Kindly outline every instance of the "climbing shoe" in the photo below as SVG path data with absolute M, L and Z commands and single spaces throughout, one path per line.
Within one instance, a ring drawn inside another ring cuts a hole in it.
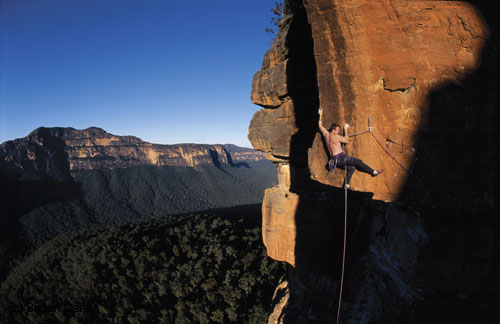
M 379 175 L 384 172 L 384 169 L 380 169 L 382 170 L 376 170 L 377 173 L 373 174 L 372 173 L 372 177 L 375 177 Z

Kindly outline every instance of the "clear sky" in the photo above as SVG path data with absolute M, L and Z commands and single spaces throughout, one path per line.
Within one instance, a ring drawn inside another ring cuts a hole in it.
M 273 37 L 264 30 L 269 27 L 275 0 L 215 0 L 211 1 L 141 0 L 0 0 L 0 142 L 25 136 L 38 127 L 71 127 L 79 129 L 96 126 L 116 135 L 133 135 L 149 142 L 166 144 L 179 143 L 229 143 L 250 147 L 247 137 L 249 122 L 259 107 L 250 102 L 251 83 L 253 75 L 260 67 L 265 52 L 270 46 Z

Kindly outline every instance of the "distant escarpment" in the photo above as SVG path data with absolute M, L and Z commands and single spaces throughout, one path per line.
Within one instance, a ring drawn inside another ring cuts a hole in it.
M 248 136 L 254 148 L 266 153 L 266 157 L 277 166 L 279 184 L 265 191 L 263 203 L 263 240 L 270 258 L 288 263 L 288 278 L 276 289 L 275 309 L 268 323 L 337 323 L 344 239 L 344 216 L 347 215 L 347 254 L 339 323 L 493 323 L 495 314 L 493 257 L 495 249 L 494 213 L 495 203 L 496 70 L 497 32 L 493 5 L 478 1 L 334 0 L 285 0 L 285 15 L 281 21 L 279 33 L 264 57 L 261 69 L 253 77 L 251 100 L 260 107 L 250 123 Z M 329 172 L 325 167 L 329 158 L 318 124 L 320 106 L 323 110 L 323 125 L 350 123 L 350 134 L 358 133 L 346 147 L 347 154 L 361 159 L 374 168 L 386 171 L 376 179 L 356 171 L 350 183 L 355 191 L 343 192 L 344 170 Z
M 14 265 L 14 261 L 27 254 L 44 242 L 58 235 L 159 217 L 202 210 L 260 203 L 265 189 L 277 184 L 276 171 L 272 164 L 263 158 L 263 153 L 229 144 L 225 145 L 188 144 L 167 145 L 151 144 L 132 136 L 114 136 L 97 127 L 80 130 L 69 128 L 40 128 L 25 137 L 0 144 L 0 282 Z
M 0 145 L 0 157 L 4 163 L 19 169 L 24 173 L 42 173 L 59 179 L 68 176 L 70 172 L 78 170 L 90 170 L 123 168 L 146 165 L 163 166 L 184 166 L 213 165 L 217 166 L 222 163 L 233 165 L 240 162 L 257 161 L 263 160 L 263 154 L 257 151 L 230 145 L 184 144 L 167 145 L 147 143 L 134 136 L 119 136 L 108 133 L 102 129 L 93 127 L 82 130 L 55 127 L 51 128 L 40 127 L 23 138 L 5 142 Z

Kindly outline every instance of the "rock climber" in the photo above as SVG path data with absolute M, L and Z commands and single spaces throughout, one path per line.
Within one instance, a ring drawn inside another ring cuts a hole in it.
M 340 135 L 341 129 L 340 125 L 333 122 L 328 130 L 322 125 L 322 118 L 323 110 L 320 108 L 318 112 L 320 117 L 318 124 L 320 130 L 326 142 L 329 153 L 328 169 L 333 171 L 337 167 L 347 170 L 347 178 L 344 187 L 351 190 L 350 181 L 354 172 L 356 169 L 362 172 L 369 174 L 373 177 L 375 177 L 382 173 L 385 169 L 375 170 L 366 165 L 362 160 L 346 155 L 342 147 L 342 144 L 348 144 L 349 142 L 348 130 L 350 126 L 346 123 L 344 126 L 345 137 Z

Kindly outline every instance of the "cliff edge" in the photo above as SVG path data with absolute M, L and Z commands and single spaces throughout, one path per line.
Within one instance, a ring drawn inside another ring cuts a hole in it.
M 492 278 L 494 192 L 495 84 L 496 57 L 495 30 L 489 24 L 493 9 L 481 4 L 462 1 L 316 0 L 300 1 L 285 2 L 285 17 L 281 20 L 279 33 L 264 57 L 261 69 L 253 77 L 251 101 L 265 108 L 256 112 L 250 124 L 248 137 L 254 147 L 263 152 L 277 166 L 279 185 L 266 190 L 263 203 L 263 241 L 271 258 L 289 263 L 289 275 L 276 291 L 276 311 L 270 316 L 270 323 L 334 323 L 336 319 L 341 265 L 345 198 L 342 190 L 343 172 L 328 173 L 325 167 L 328 159 L 325 144 L 318 129 L 318 107 L 324 108 L 324 125 L 350 123 L 353 133 L 366 131 L 370 124 L 372 131 L 357 135 L 347 147 L 348 154 L 362 159 L 373 168 L 385 168 L 386 172 L 375 179 L 356 171 L 351 183 L 355 190 L 348 193 L 347 210 L 348 220 L 345 295 L 342 301 L 342 323 L 440 323 L 447 320 L 450 324 L 493 320 L 493 288 L 487 284 Z

